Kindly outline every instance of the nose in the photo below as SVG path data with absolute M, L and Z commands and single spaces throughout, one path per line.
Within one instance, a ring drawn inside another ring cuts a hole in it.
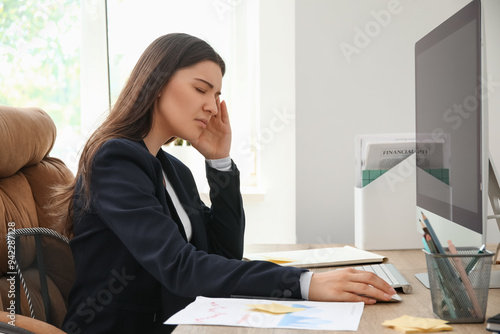
M 205 103 L 204 107 L 204 111 L 211 113 L 213 117 L 214 116 L 217 115 L 219 111 L 219 106 L 218 97 L 211 98 Z

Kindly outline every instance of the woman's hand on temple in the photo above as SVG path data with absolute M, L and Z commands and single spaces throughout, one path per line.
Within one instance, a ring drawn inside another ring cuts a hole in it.
M 391 286 L 378 276 L 370 272 L 357 270 L 350 268 L 346 268 L 325 272 L 315 273 L 312 275 L 309 292 L 309 300 L 322 301 L 362 302 L 369 304 L 374 304 L 377 300 L 388 301 L 396 292 Z
M 228 157 L 231 144 L 231 130 L 227 108 L 225 101 L 221 102 L 219 98 L 217 98 L 217 104 L 218 112 L 210 118 L 210 120 L 205 129 L 196 141 L 191 141 L 192 146 L 196 148 L 206 159 L 220 159 Z

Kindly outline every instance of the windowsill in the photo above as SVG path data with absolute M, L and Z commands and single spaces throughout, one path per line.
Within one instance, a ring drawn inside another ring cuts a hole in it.
M 241 190 L 242 196 L 244 200 L 259 201 L 264 201 L 264 199 L 266 192 L 264 188 L 256 186 L 246 186 L 242 187 L 241 186 Z
M 266 192 L 264 188 L 263 187 L 255 186 L 242 186 L 240 189 L 244 201 L 259 202 L 265 201 L 264 200 L 264 199 Z M 209 197 L 208 189 L 204 189 L 200 191 L 200 196 L 204 199 Z

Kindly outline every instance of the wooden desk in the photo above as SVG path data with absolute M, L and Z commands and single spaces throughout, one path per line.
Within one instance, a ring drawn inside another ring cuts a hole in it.
M 395 265 L 413 287 L 412 294 L 397 293 L 403 298 L 401 303 L 380 303 L 365 306 L 358 332 L 374 334 L 381 333 L 396 334 L 401 332 L 381 326 L 382 321 L 393 319 L 405 315 L 432 318 L 437 318 L 432 310 L 430 291 L 426 288 L 415 278 L 414 274 L 427 271 L 425 256 L 421 250 L 400 250 L 396 251 L 374 251 L 374 252 L 388 257 L 390 263 Z M 296 334 L 305 331 L 286 329 L 269 329 L 237 327 L 180 325 L 176 329 L 173 334 L 223 334 L 227 333 L 248 334 L 272 333 L 281 334 Z M 287 250 L 341 246 L 343 245 L 322 245 L 250 245 L 246 248 L 247 252 L 282 251 Z M 486 318 L 490 317 L 500 312 L 500 289 L 490 289 L 488 299 Z M 452 333 L 486 333 L 486 323 L 479 324 L 452 324 L 453 329 Z M 500 265 L 495 265 L 492 270 L 500 270 Z M 312 270 L 317 272 L 328 270 L 322 268 Z M 494 252 L 496 246 L 488 247 Z M 330 333 L 353 333 L 336 331 Z M 330 331 L 319 331 L 324 334 Z M 313 333 L 317 331 L 309 331 Z

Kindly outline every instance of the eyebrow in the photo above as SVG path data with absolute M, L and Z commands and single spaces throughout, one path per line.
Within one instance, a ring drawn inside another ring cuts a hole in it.
M 202 82 L 206 84 L 212 89 L 214 88 L 214 85 L 211 83 L 203 79 L 199 78 L 195 78 L 196 81 L 198 81 Z M 220 91 L 215 94 L 221 95 L 221 92 Z

